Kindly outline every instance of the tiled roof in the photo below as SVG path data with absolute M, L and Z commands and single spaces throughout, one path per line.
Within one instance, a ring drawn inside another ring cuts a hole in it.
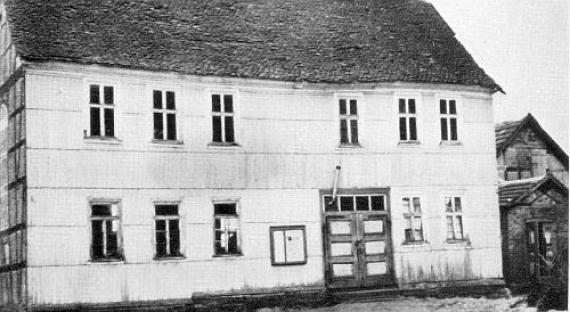
M 522 120 L 505 122 L 496 125 L 495 129 L 496 143 L 496 150 L 497 156 L 505 150 L 522 130 L 529 128 L 541 139 L 545 142 L 549 149 L 562 163 L 568 170 L 568 155 L 552 138 L 540 125 L 533 115 L 529 113 Z
M 546 177 L 541 175 L 540 177 L 521 180 L 509 181 L 502 181 L 499 185 L 499 205 L 502 207 L 511 205 L 517 199 L 526 194 L 535 186 Z
M 6 0 L 13 41 L 20 56 L 30 61 L 50 60 L 126 67 L 160 71 L 171 71 L 197 75 L 207 75 L 295 81 L 347 83 L 356 82 L 410 82 L 443 83 L 481 86 L 495 91 L 501 89 L 476 63 L 432 5 L 420 0 L 133 0 Z
M 499 207 L 509 207 L 518 203 L 537 189 L 546 189 L 557 188 L 563 191 L 566 197 L 568 194 L 568 190 L 566 186 L 554 177 L 551 173 L 547 172 L 545 175 L 522 180 L 508 181 L 500 181 L 498 194 L 499 196 Z

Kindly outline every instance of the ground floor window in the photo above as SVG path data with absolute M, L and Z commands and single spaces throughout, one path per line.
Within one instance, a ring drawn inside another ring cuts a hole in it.
M 215 255 L 236 255 L 241 254 L 240 245 L 240 228 L 237 202 L 224 202 L 222 203 L 214 203 L 214 251 Z
M 422 214 L 421 201 L 420 197 L 403 197 L 402 200 L 403 212 L 403 216 L 405 220 L 405 242 L 408 243 L 416 242 L 420 242 L 424 241 L 424 237 L 422 221 Z
M 446 221 L 447 237 L 447 241 L 459 240 L 464 240 L 463 225 L 463 214 L 462 201 L 461 197 L 455 197 L 449 196 L 444 198 L 445 204 Z
M 180 249 L 180 219 L 178 211 L 178 205 L 173 205 L 171 204 L 165 205 L 159 204 L 161 205 L 155 205 L 155 228 L 156 250 L 156 258 L 169 257 L 178 257 L 182 256 Z
M 91 206 L 91 214 L 90 218 L 91 226 L 91 258 L 96 261 L 115 260 L 122 259 L 122 250 L 120 232 L 120 220 L 119 207 L 117 203 L 93 203 Z

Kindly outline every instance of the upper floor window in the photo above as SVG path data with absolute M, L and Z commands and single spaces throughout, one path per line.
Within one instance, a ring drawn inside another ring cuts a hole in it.
M 157 258 L 166 257 L 174 257 L 181 256 L 180 247 L 180 219 L 178 211 L 178 205 L 169 204 L 167 205 L 155 205 L 155 222 L 156 256 Z
M 358 145 L 358 123 L 357 100 L 355 99 L 339 99 L 339 107 L 340 129 L 340 141 L 341 145 Z
M 235 255 L 241 253 L 240 249 L 239 232 L 240 234 L 239 217 L 236 202 L 231 202 L 227 203 L 214 203 L 214 249 L 215 255 Z
M 90 219 L 92 236 L 91 249 L 91 256 L 93 260 L 118 260 L 122 258 L 120 230 L 120 218 L 117 203 L 99 203 L 91 205 L 91 215 Z
M 94 85 L 90 85 L 90 128 L 90 136 L 110 137 L 114 137 L 114 88 L 111 86 Z
M 177 140 L 176 111 L 175 96 L 175 92 L 171 91 L 167 91 L 153 90 L 153 109 L 154 131 L 154 140 L 167 140 L 172 141 Z
M 445 204 L 446 221 L 447 235 L 447 240 L 464 240 L 463 225 L 463 218 L 462 197 L 453 197 L 449 196 L 444 198 Z
M 211 98 L 212 102 L 212 128 L 213 134 L 212 141 L 219 143 L 228 143 L 232 144 L 235 143 L 234 124 L 234 116 L 235 118 L 233 95 L 229 94 L 212 94 Z
M 441 138 L 442 141 L 458 141 L 457 128 L 457 114 L 456 101 L 454 100 L 440 99 L 440 116 Z
M 398 102 L 399 106 L 399 132 L 401 141 L 417 141 L 417 127 L 416 106 L 416 102 L 414 98 L 400 98 Z
M 403 197 L 402 200 L 403 212 L 403 216 L 405 220 L 405 240 L 407 243 L 412 242 L 420 242 L 424 241 L 423 227 L 422 222 L 422 213 L 421 202 L 420 197 Z

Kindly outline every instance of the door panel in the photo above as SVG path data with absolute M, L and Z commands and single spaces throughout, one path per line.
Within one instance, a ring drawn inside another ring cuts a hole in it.
M 387 223 L 388 215 L 384 213 L 358 212 L 348 212 L 336 213 L 325 216 L 326 228 L 326 238 L 327 283 L 330 288 L 349 287 L 363 287 L 386 286 L 393 285 L 389 227 Z

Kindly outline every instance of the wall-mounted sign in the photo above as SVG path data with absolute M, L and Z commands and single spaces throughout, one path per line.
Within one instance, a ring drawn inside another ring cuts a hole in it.
M 272 265 L 282 265 L 305 264 L 307 261 L 306 247 L 305 226 L 278 226 L 276 227 L 270 227 L 271 257 Z

